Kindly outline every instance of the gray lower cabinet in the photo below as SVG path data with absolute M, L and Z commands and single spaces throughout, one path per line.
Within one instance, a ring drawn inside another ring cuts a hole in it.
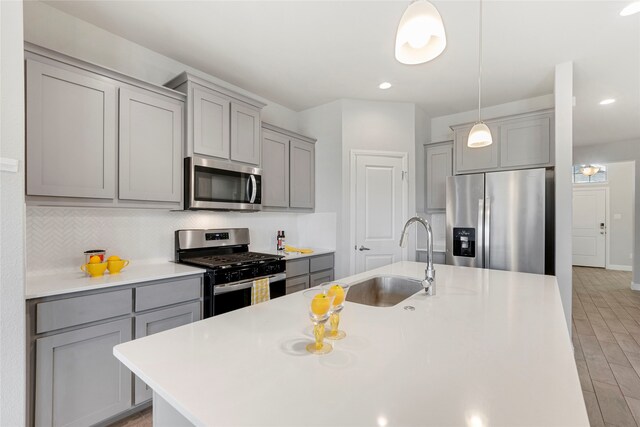
M 286 265 L 286 271 L 287 277 L 286 282 L 287 290 L 287 294 L 299 291 L 322 284 L 322 283 L 334 280 L 334 254 L 331 253 L 295 259 L 287 260 Z
M 135 318 L 135 337 L 138 338 L 164 331 L 195 322 L 201 319 L 201 304 L 197 301 L 191 303 L 138 315 Z M 151 399 L 153 392 L 144 382 L 135 376 L 134 391 L 134 406 Z
M 117 127 L 116 106 L 117 86 L 89 72 L 71 67 L 58 66 L 27 59 L 26 64 L 26 195 L 110 199 L 115 197 L 115 170 Z
M 262 206 L 268 210 L 278 210 L 282 211 L 293 210 L 313 210 L 315 206 L 315 144 L 316 140 L 276 126 L 262 122 L 262 189 L 263 195 Z
M 37 339 L 36 344 L 35 426 L 85 426 L 94 424 L 122 412 L 131 406 L 131 374 L 112 354 L 114 346 L 132 339 L 131 318 L 124 319 Z
M 120 88 L 119 104 L 119 199 L 173 202 L 180 202 L 181 196 L 183 113 L 183 102 L 150 92 L 144 92 L 128 88 Z
M 425 145 L 425 159 L 426 163 L 425 167 L 426 189 L 426 207 L 427 211 L 445 210 L 446 206 L 446 177 L 453 175 L 453 165 L 452 161 L 453 153 L 453 142 L 441 144 L 429 145 Z
M 489 146 L 480 148 L 469 148 L 466 144 L 469 132 L 473 124 L 453 126 L 454 134 L 455 174 L 508 170 L 537 167 L 550 167 L 554 165 L 554 113 L 552 109 L 536 112 L 523 114 L 485 121 L 491 131 L 493 139 L 493 144 Z

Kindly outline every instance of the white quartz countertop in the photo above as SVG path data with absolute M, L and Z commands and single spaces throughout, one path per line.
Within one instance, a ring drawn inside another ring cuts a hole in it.
M 102 277 L 89 277 L 78 267 L 77 271 L 73 270 L 44 273 L 33 273 L 27 275 L 25 294 L 25 298 L 29 299 L 112 287 L 155 280 L 167 279 L 205 273 L 204 269 L 189 266 L 168 261 L 147 263 L 133 261 L 119 273 L 111 275 L 106 271 Z
M 437 265 L 437 295 L 428 297 L 421 291 L 394 307 L 380 308 L 346 302 L 340 326 L 348 333 L 346 339 L 334 343 L 334 351 L 322 356 L 307 354 L 304 347 L 313 338 L 304 295 L 297 293 L 116 346 L 113 354 L 194 425 L 205 426 L 492 426 L 589 426 L 587 415 L 555 277 Z M 424 263 L 401 262 L 342 280 L 350 283 L 373 275 L 386 274 L 423 278 Z M 404 306 L 413 306 L 415 311 L 405 310 Z
M 267 249 L 261 250 L 252 248 L 251 251 L 256 252 L 268 254 L 283 255 L 285 260 L 293 260 L 297 259 L 310 257 L 332 253 L 336 252 L 334 249 L 330 249 L 310 247 L 299 247 L 313 250 L 313 253 L 305 254 L 297 252 L 291 252 L 277 251 L 274 249 Z

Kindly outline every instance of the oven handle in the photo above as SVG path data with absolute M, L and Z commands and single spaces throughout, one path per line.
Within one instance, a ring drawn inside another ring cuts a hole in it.
M 236 282 L 223 285 L 214 285 L 213 290 L 214 295 L 218 295 L 230 292 L 251 288 L 253 285 L 253 281 L 260 279 L 265 277 L 261 277 L 245 282 Z M 270 282 L 275 282 L 287 279 L 285 273 L 280 273 L 272 276 L 267 276 L 270 280 Z

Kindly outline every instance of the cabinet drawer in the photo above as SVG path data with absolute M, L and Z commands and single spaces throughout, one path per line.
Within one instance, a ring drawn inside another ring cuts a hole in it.
M 309 258 L 304 258 L 306 259 L 292 260 L 286 262 L 286 271 L 287 277 L 293 277 L 301 275 L 308 275 L 310 270 L 309 269 Z
M 136 288 L 136 292 L 135 311 L 137 312 L 165 306 L 178 303 L 199 299 L 201 295 L 201 284 L 202 276 L 196 276 L 173 281 L 143 286 Z
M 286 279 L 286 295 L 296 292 L 309 288 L 309 275 L 298 277 L 291 279 Z
M 326 282 L 334 281 L 334 269 L 328 270 L 317 272 L 310 275 L 310 287 L 314 287 Z
M 333 269 L 334 265 L 334 254 L 326 254 L 328 255 L 323 255 L 310 258 L 310 272 L 312 273 L 323 270 L 329 269 Z
M 36 307 L 36 333 L 41 333 L 78 325 L 128 314 L 131 312 L 132 298 L 131 289 L 102 293 L 40 303 Z

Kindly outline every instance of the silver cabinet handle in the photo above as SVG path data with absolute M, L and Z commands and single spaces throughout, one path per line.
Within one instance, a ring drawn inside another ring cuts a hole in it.
M 361 245 L 359 249 L 357 250 L 362 251 L 367 251 L 371 249 L 366 247 L 365 247 Z

